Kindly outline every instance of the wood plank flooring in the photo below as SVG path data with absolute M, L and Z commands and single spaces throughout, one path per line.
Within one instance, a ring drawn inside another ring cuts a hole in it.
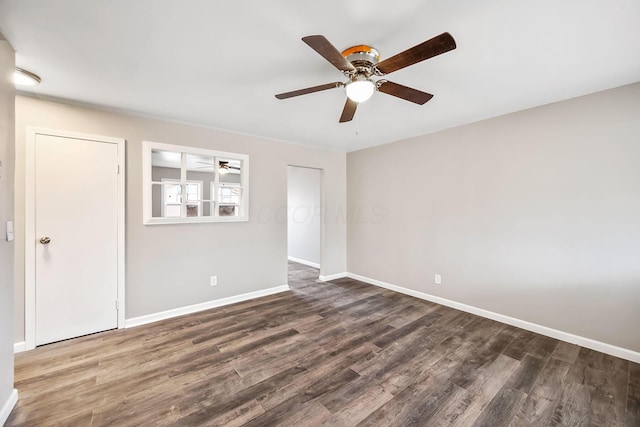
M 640 426 L 640 365 L 459 311 L 347 279 L 326 283 L 315 281 L 319 271 L 291 262 L 289 282 L 293 291 L 126 330 L 115 330 L 48 345 L 16 355 L 16 385 L 21 398 L 7 422 L 8 426 L 92 425 L 105 426 L 145 426 L 149 425 L 344 426 Z

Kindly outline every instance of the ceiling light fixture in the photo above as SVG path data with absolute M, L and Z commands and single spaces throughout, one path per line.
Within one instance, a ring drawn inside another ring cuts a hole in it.
M 359 75 L 356 79 L 351 81 L 347 83 L 345 88 L 347 97 L 353 101 L 359 103 L 364 102 L 371 98 L 371 97 L 375 91 L 375 85 L 372 80 Z
M 41 78 L 37 75 L 33 73 L 16 66 L 14 74 L 14 84 L 22 86 L 35 86 L 41 83 Z
M 229 168 L 227 164 L 222 162 L 219 164 L 219 168 L 218 170 L 221 175 L 227 174 L 229 172 Z

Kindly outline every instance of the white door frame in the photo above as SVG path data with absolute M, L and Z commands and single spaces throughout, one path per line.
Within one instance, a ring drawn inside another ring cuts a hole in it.
M 35 292 L 36 288 L 35 277 L 35 170 L 35 143 L 37 135 L 45 135 L 70 138 L 116 144 L 118 153 L 118 192 L 117 209 L 118 213 L 117 224 L 118 231 L 117 242 L 117 285 L 118 305 L 117 324 L 119 329 L 125 328 L 125 143 L 124 139 L 42 128 L 28 126 L 26 130 L 25 161 L 25 350 L 35 349 L 35 323 L 36 305 Z
M 298 164 L 287 164 L 287 168 L 292 167 L 319 171 L 320 189 L 320 216 L 319 220 L 320 224 L 320 261 L 318 266 L 302 263 L 304 264 L 319 269 L 319 277 L 323 277 L 322 273 L 325 246 L 325 192 L 325 169 L 319 167 L 309 166 L 305 166 Z M 287 260 L 290 260 L 288 253 L 289 249 L 288 244 L 288 226 L 287 229 Z M 288 173 L 287 176 L 287 197 L 289 190 L 289 184 Z M 287 206 L 287 224 L 289 220 L 289 214 L 288 203 Z M 291 261 L 299 262 L 302 260 L 297 259 Z

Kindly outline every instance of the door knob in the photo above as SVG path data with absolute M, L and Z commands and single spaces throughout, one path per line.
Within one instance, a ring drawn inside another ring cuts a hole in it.
M 51 239 L 48 237 L 43 237 L 39 239 L 40 243 L 45 245 L 50 243 Z

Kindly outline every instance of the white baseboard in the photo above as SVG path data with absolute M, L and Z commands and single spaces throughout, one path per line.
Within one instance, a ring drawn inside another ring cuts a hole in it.
M 18 342 L 14 343 L 14 353 L 18 353 L 26 351 L 26 342 L 24 341 L 20 342 Z
M 436 303 L 503 323 L 580 346 L 601 352 L 637 363 L 640 363 L 640 353 L 632 350 L 623 348 L 566 332 L 558 330 L 523 320 L 504 315 L 436 296 L 413 290 L 352 273 L 346 273 L 347 277 L 400 293 Z
M 7 420 L 10 414 L 18 400 L 18 391 L 14 388 L 8 399 L 3 405 L 0 411 L 0 426 L 3 426 Z
M 235 303 L 287 291 L 290 289 L 288 285 L 283 285 L 275 287 L 233 296 L 169 310 L 142 316 L 128 319 L 125 322 L 125 328 L 129 328 L 175 317 Z
M 349 277 L 348 274 L 350 273 L 343 272 L 341 273 L 333 274 L 324 276 L 322 275 L 319 276 L 319 280 L 323 281 L 327 281 L 339 279 L 347 277 Z
M 311 267 L 320 269 L 320 265 L 321 264 L 313 262 L 297 258 L 289 256 L 288 259 L 290 261 L 302 264 Z

